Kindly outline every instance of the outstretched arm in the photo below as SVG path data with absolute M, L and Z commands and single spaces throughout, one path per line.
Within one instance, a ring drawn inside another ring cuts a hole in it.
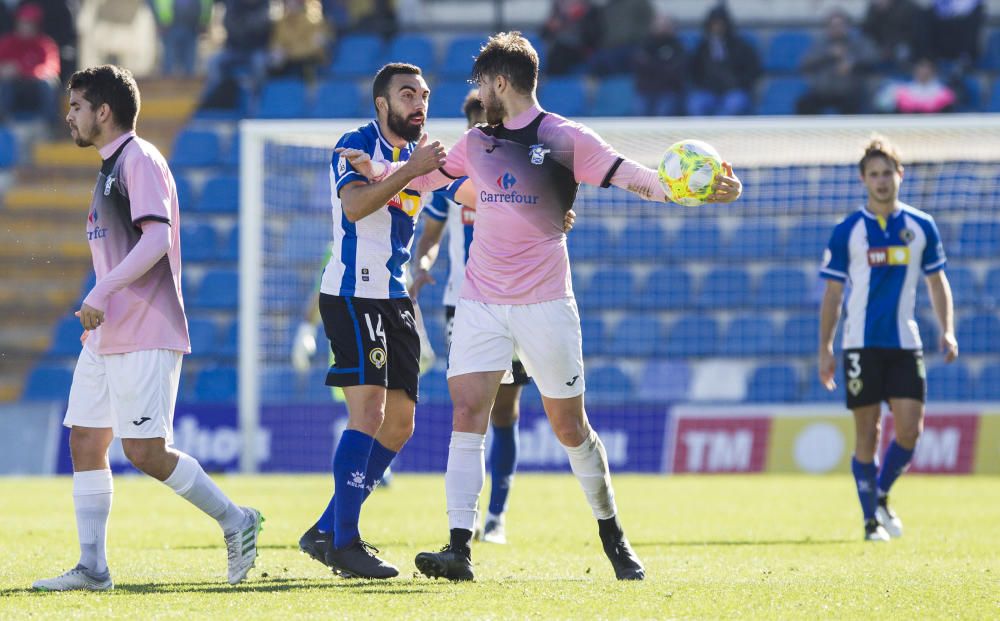
M 665 202 L 669 200 L 659 180 L 657 172 L 632 160 L 623 158 L 610 180 L 610 184 L 633 193 L 645 199 L 660 202 Z M 731 164 L 724 162 L 722 174 L 716 176 L 713 193 L 708 197 L 707 202 L 718 203 L 727 203 L 737 200 L 742 192 L 742 183 L 733 171 Z

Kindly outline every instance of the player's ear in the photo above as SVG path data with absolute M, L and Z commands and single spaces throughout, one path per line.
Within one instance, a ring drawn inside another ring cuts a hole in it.
M 375 98 L 375 106 L 377 112 L 386 112 L 388 107 L 388 103 L 385 97 L 380 96 Z

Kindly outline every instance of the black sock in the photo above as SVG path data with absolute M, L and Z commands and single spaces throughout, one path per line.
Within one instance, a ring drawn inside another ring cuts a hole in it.
M 471 552 L 470 543 L 473 534 L 471 530 L 456 528 L 450 529 L 450 545 L 453 550 L 460 551 L 468 553 Z
M 617 515 L 607 519 L 598 519 L 599 533 L 602 540 L 611 540 L 615 541 L 619 539 L 623 536 L 623 529 Z

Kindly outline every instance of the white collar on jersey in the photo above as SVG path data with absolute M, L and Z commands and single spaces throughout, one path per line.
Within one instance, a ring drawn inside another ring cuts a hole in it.
M 866 217 L 876 220 L 880 217 L 869 210 L 868 211 L 867 205 L 862 205 L 861 210 L 862 214 Z M 893 211 L 889 217 L 891 218 L 895 217 L 900 214 L 903 210 L 898 200 Z

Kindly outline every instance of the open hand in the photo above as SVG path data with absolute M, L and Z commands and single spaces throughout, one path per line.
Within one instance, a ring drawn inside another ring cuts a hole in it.
M 383 170 L 376 170 L 370 157 L 367 153 L 358 149 L 343 147 L 339 147 L 334 150 L 341 157 L 347 159 L 353 169 L 363 176 L 372 179 L 378 177 Z
M 717 175 L 715 179 L 713 192 L 708 198 L 706 202 L 715 203 L 726 203 L 734 201 L 739 198 L 742 192 L 742 184 L 739 178 L 735 175 L 731 164 L 727 162 L 722 162 L 722 174 Z
M 420 139 L 415 150 L 411 154 L 404 167 L 411 171 L 416 176 L 420 176 L 431 172 L 443 166 L 446 160 L 447 153 L 439 141 L 428 143 L 428 138 L 427 134 L 423 134 Z

